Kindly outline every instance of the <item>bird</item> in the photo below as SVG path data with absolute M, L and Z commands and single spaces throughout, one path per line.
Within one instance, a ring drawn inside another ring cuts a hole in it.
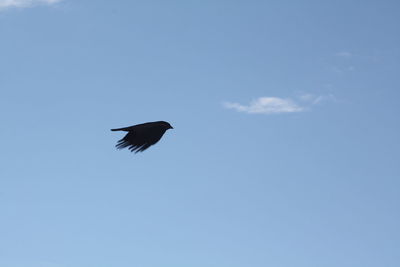
M 116 147 L 118 149 L 123 149 L 127 147 L 130 151 L 135 153 L 142 152 L 158 142 L 162 137 L 166 131 L 174 128 L 168 122 L 164 121 L 157 121 L 153 122 L 149 122 L 121 128 L 111 129 L 111 131 L 123 131 L 128 132 L 125 136 L 117 142 Z

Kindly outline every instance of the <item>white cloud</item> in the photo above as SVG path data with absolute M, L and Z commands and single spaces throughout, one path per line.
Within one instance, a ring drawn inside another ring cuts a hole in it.
M 11 7 L 22 8 L 29 7 L 40 4 L 45 4 L 49 5 L 57 3 L 61 1 L 62 0 L 0 0 L 0 9 L 11 8 Z
M 233 109 L 237 111 L 242 112 L 253 114 L 270 114 L 287 113 L 300 112 L 304 110 L 304 108 L 300 106 L 290 99 L 286 99 L 275 97 L 261 97 L 255 100 L 254 100 L 248 105 L 243 105 L 238 103 L 224 102 L 224 106 L 229 109 Z
M 327 102 L 337 102 L 336 97 L 332 94 L 323 95 L 319 95 L 311 94 L 307 93 L 307 94 L 298 95 L 294 100 L 289 98 L 269 97 L 260 97 L 252 101 L 247 105 L 231 102 L 224 102 L 223 104 L 224 108 L 233 109 L 237 111 L 252 114 L 270 114 L 289 113 L 300 112 L 310 110 L 312 106 L 321 104 Z

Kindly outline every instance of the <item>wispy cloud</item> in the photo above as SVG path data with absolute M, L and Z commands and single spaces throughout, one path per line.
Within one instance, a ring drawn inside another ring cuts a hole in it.
M 332 62 L 330 68 L 333 72 L 340 74 L 344 74 L 354 72 L 356 69 L 355 65 L 357 61 L 356 59 L 359 59 L 359 56 L 351 52 L 347 51 L 341 51 L 334 54 L 335 58 Z
M 341 51 L 337 53 L 336 52 L 335 56 L 345 58 L 349 58 L 353 56 L 354 55 L 350 52 L 346 51 Z
M 324 95 L 305 94 L 304 94 L 298 97 L 302 101 L 307 102 L 313 105 L 320 104 L 327 101 L 336 101 L 336 97 L 332 94 Z
M 41 4 L 48 5 L 54 4 L 59 2 L 63 0 L 0 0 L 0 10 L 3 9 L 15 7 L 13 8 L 23 8 L 30 7 L 32 6 Z
M 294 100 L 275 97 L 261 97 L 254 100 L 247 105 L 243 105 L 238 103 L 226 102 L 223 104 L 226 108 L 235 110 L 241 112 L 252 114 L 270 114 L 287 113 L 300 112 L 304 110 L 304 108 L 295 103 Z
M 337 73 L 340 74 L 348 73 L 353 72 L 356 70 L 355 66 L 351 65 L 347 65 L 349 66 L 333 66 L 331 67 L 332 71 Z

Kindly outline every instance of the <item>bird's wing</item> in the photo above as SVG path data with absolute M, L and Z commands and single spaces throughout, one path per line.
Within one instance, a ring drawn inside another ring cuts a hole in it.
M 144 124 L 132 126 L 133 129 L 128 132 L 125 137 L 118 141 L 116 148 L 121 149 L 128 147 L 129 150 L 137 152 L 141 152 L 145 150 L 159 141 L 165 132 L 165 129 L 161 128 L 156 125 Z
M 158 124 L 154 123 L 156 122 L 151 122 L 147 123 L 139 124 L 133 126 L 125 127 L 121 128 L 111 129 L 111 131 L 133 131 L 142 129 L 151 128 Z

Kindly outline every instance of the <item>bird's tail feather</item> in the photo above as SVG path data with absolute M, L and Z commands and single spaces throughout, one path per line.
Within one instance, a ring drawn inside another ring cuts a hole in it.
M 135 145 L 130 143 L 129 141 L 124 138 L 120 140 L 119 140 L 117 144 L 116 143 L 116 148 L 119 149 L 123 149 L 127 147 L 131 152 L 135 152 L 136 153 L 141 152 L 145 150 L 151 146 L 151 145 L 146 143 L 146 144 Z
M 119 149 L 122 149 L 126 147 L 130 146 L 129 142 L 126 141 L 124 137 L 123 139 L 119 140 L 117 144 L 116 143 L 116 147 Z

